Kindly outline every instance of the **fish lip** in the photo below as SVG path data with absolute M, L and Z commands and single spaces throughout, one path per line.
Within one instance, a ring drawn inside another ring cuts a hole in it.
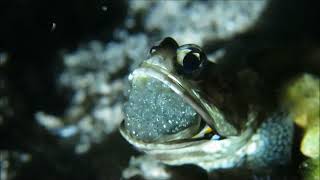
M 231 142 L 242 142 L 237 145 L 238 149 L 246 144 L 248 139 L 250 139 L 253 133 L 251 129 L 246 130 L 243 134 L 243 136 L 236 136 L 229 139 L 230 138 L 220 140 L 204 139 L 192 139 L 194 138 L 187 139 L 183 139 L 179 141 L 157 142 L 150 142 L 148 143 L 138 139 L 131 135 L 125 127 L 124 120 L 120 125 L 119 130 L 120 134 L 131 144 L 140 151 L 146 152 L 167 151 L 173 151 L 177 149 L 181 150 L 186 149 L 186 150 L 191 148 L 194 149 L 198 147 L 206 148 L 206 151 L 213 151 L 218 153 L 219 149 L 212 149 L 211 147 L 216 145 L 218 144 L 222 144 L 229 140 L 229 145 L 233 144 L 235 144 Z
M 191 139 L 193 138 L 187 139 L 176 140 L 165 142 L 145 142 L 142 140 L 140 140 L 131 135 L 125 127 L 124 121 L 122 121 L 121 125 L 120 123 L 119 131 L 122 136 L 123 137 L 131 144 L 135 146 L 138 150 L 145 151 L 145 152 L 154 150 L 158 149 L 158 150 L 162 149 L 163 150 L 173 150 L 175 149 L 188 147 L 205 143 L 206 142 L 210 141 L 211 140 L 200 139 L 202 140 L 196 139 Z

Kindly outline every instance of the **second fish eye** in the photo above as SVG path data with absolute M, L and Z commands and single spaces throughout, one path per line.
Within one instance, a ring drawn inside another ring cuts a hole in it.
M 206 59 L 205 55 L 198 46 L 190 44 L 179 47 L 177 50 L 177 62 L 180 66 L 182 68 L 183 72 L 187 74 L 191 74 L 196 71 L 197 71 L 202 68 L 203 64 L 205 63 Z
M 184 58 L 183 57 L 183 61 L 182 64 L 184 69 L 187 73 L 191 73 L 199 68 L 201 64 L 200 55 L 198 53 L 194 53 L 190 52 L 191 53 L 186 54 Z

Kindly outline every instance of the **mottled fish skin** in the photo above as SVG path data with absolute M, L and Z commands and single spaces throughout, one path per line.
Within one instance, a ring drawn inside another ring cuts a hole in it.
M 282 112 L 278 112 L 270 115 L 260 126 L 257 131 L 252 137 L 247 146 L 247 165 L 252 168 L 259 167 L 264 168 L 275 165 L 277 166 L 286 165 L 291 159 L 291 154 L 293 139 L 294 128 L 293 123 L 291 116 L 286 113 Z
M 201 88 L 192 82 L 193 75 L 197 76 L 202 73 L 200 67 L 206 65 L 205 63 L 198 66 L 197 62 L 187 64 L 188 72 L 184 74 L 177 71 L 183 67 L 184 60 L 206 57 L 197 45 L 184 45 L 179 47 L 173 39 L 167 38 L 158 45 L 151 49 L 151 57 L 129 76 L 132 87 L 129 94 L 129 100 L 124 109 L 125 119 L 120 128 L 120 132 L 125 139 L 139 150 L 166 164 L 172 165 L 195 164 L 208 171 L 212 171 L 220 169 L 245 168 L 259 170 L 285 165 L 290 161 L 293 136 L 293 121 L 285 110 L 270 110 L 258 118 L 257 112 L 253 110 L 249 111 L 244 121 L 242 130 L 225 117 L 237 117 L 235 116 L 225 116 L 222 111 L 201 94 Z M 204 137 L 205 132 L 213 133 L 214 131 L 222 135 L 222 139 Z M 199 67 L 194 73 L 188 74 L 193 66 Z M 176 60 L 183 65 L 177 66 Z

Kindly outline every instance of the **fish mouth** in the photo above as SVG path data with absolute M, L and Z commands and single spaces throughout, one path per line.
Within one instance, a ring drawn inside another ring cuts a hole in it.
M 170 73 L 163 68 L 153 65 L 154 64 L 145 63 L 139 68 L 132 72 L 129 76 L 129 80 L 132 81 L 135 77 L 140 76 L 147 76 L 156 79 L 166 85 L 174 92 L 178 95 L 196 111 L 201 117 L 209 126 L 214 127 L 212 115 L 210 112 L 212 108 L 212 107 L 207 101 L 206 103 L 206 98 L 201 95 L 200 96 L 199 90 L 196 89 L 192 87 L 192 85 L 175 75 Z
M 200 140 L 208 140 L 208 136 L 203 136 L 203 132 L 209 129 L 213 130 L 210 125 L 207 125 L 206 121 L 212 122 L 212 118 L 208 109 L 210 109 L 210 105 L 201 97 L 197 90 L 191 87 L 191 84 L 189 84 L 182 79 L 170 73 L 165 69 L 153 64 L 147 63 L 143 63 L 141 67 L 133 71 L 129 76 L 129 81 L 133 84 L 137 79 L 148 78 L 148 80 L 154 80 L 166 86 L 167 88 L 184 101 L 187 107 L 186 108 L 190 107 L 189 111 L 192 111 L 196 113 L 196 117 L 194 117 L 193 123 L 191 123 L 185 128 L 180 129 L 179 131 L 171 134 L 159 135 L 159 137 L 155 139 L 142 139 L 138 137 L 135 133 L 135 131 L 133 135 L 132 131 L 128 130 L 128 122 L 125 121 L 129 119 L 128 117 L 121 123 L 120 130 L 122 136 L 126 138 L 130 143 L 135 145 L 140 144 L 153 143 L 172 144 L 183 143 L 192 144 Z M 128 103 L 125 107 L 130 106 Z
M 148 63 L 144 63 L 137 69 L 132 72 L 129 76 L 129 80 L 131 84 L 140 77 L 145 77 L 157 80 L 168 87 L 177 96 L 187 103 L 196 112 L 198 119 L 194 122 L 197 122 L 184 129 L 174 134 L 158 136 L 159 138 L 151 141 L 147 141 L 138 138 L 131 133 L 126 125 L 126 118 L 121 124 L 119 129 L 122 136 L 132 145 L 138 150 L 146 153 L 166 164 L 172 165 L 195 164 L 208 170 L 217 167 L 227 167 L 227 165 L 231 167 L 239 163 L 244 153 L 240 153 L 241 157 L 234 158 L 233 155 L 237 154 L 237 151 L 242 151 L 252 134 L 250 129 L 241 134 L 241 136 L 228 137 L 221 135 L 217 129 L 215 128 L 217 123 L 213 123 L 214 120 L 220 118 L 213 107 L 207 102 L 205 98 L 198 93 L 199 91 L 188 82 L 176 75 L 169 73 L 169 71 L 161 66 Z M 221 138 L 214 138 L 215 135 Z M 209 128 L 211 132 L 207 133 Z

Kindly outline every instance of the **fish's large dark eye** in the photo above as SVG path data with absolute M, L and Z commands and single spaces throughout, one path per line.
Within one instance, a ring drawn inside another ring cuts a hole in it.
M 187 73 L 191 73 L 196 70 L 198 69 L 201 64 L 201 63 L 200 59 L 198 55 L 193 53 L 188 53 L 188 55 L 187 53 L 183 59 L 183 63 L 182 61 L 184 71 Z
M 207 61 L 206 55 L 204 54 L 198 46 L 192 44 L 188 44 L 182 46 L 177 49 L 177 63 L 179 67 L 178 68 L 180 72 L 186 75 L 195 75 L 200 73 Z

